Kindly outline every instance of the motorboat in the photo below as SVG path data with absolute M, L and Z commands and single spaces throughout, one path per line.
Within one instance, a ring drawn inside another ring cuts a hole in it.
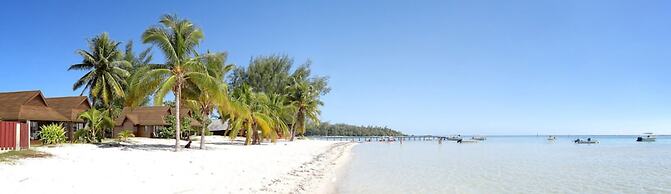
M 471 139 L 473 140 L 482 141 L 486 140 L 486 137 L 482 136 L 473 136 Z
M 639 142 L 652 142 L 656 141 L 656 135 L 655 135 L 652 133 L 645 133 L 641 136 L 637 137 L 636 141 Z
M 556 137 L 554 136 L 548 136 L 547 140 L 550 141 L 555 141 L 556 139 Z
M 574 143 L 579 144 L 598 144 L 599 142 L 599 141 L 591 139 L 592 138 L 588 138 L 587 140 L 578 139 L 574 140 Z
M 479 140 L 467 139 L 462 139 L 455 141 L 458 143 L 476 143 L 480 142 Z
M 449 136 L 448 136 L 444 139 L 451 141 L 456 141 L 464 139 L 459 135 L 451 135 Z

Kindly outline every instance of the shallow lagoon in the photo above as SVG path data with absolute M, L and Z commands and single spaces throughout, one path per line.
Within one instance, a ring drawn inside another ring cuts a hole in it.
M 601 142 L 593 145 L 576 144 L 572 142 L 578 136 L 559 136 L 555 142 L 546 141 L 546 137 L 528 136 L 489 137 L 486 141 L 475 144 L 459 144 L 448 141 L 439 144 L 435 141 L 407 141 L 402 144 L 373 142 L 357 145 L 352 151 L 352 160 L 338 185 L 338 193 L 350 194 L 367 193 L 671 193 L 671 138 L 659 136 L 657 142 L 649 143 L 635 143 L 635 136 L 590 136 Z

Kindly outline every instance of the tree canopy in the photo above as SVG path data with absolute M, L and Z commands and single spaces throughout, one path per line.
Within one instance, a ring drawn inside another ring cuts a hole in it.
M 386 127 L 370 126 L 359 126 L 344 124 L 331 124 L 327 122 L 324 122 L 319 125 L 311 125 L 307 127 L 306 134 L 308 136 L 400 136 L 405 135 L 400 132 Z

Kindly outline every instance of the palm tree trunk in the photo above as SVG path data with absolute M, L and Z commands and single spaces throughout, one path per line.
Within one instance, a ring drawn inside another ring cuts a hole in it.
M 290 133 L 291 136 L 290 141 L 294 141 L 296 131 L 295 127 L 297 126 L 293 125 Z
M 181 81 L 178 81 L 177 86 L 177 90 L 176 88 L 175 94 L 176 100 L 175 98 L 176 104 L 175 103 L 176 111 L 176 122 L 175 141 L 176 139 L 175 146 L 175 151 L 179 151 L 180 149 L 180 139 L 181 135 L 180 131 L 181 127 L 180 110 L 180 105 L 181 89 L 182 85 Z
M 250 136 L 252 136 L 252 132 L 251 127 L 248 127 L 245 133 L 246 138 L 245 141 L 245 145 L 250 145 L 252 137 Z
M 204 148 L 205 136 L 205 132 L 209 122 L 209 113 L 205 112 L 203 115 L 202 123 L 201 124 L 203 125 L 201 130 L 200 145 L 200 149 L 202 149 Z
M 254 126 L 253 131 L 253 143 L 251 144 L 256 145 L 260 144 L 258 131 Z

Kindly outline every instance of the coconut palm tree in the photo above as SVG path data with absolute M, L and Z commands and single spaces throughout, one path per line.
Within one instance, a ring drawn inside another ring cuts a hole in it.
M 223 107 L 218 108 L 221 115 L 228 115 L 230 127 L 229 137 L 233 139 L 243 132 L 246 136 L 245 145 L 259 144 L 261 139 L 269 139 L 274 143 L 279 135 L 277 130 L 272 129 L 278 127 L 278 123 L 276 123 L 272 117 L 267 114 L 271 109 L 267 106 L 270 99 L 265 93 L 257 92 L 253 92 L 249 86 L 243 84 L 233 90 L 229 108 Z
M 123 60 L 123 53 L 119 51 L 118 46 L 120 43 L 109 38 L 108 33 L 103 33 L 89 40 L 89 50 L 78 50 L 77 53 L 83 57 L 82 63 L 71 65 L 68 70 L 72 70 L 89 71 L 74 83 L 73 90 L 77 90 L 83 87 L 81 95 L 85 92 L 89 90 L 89 97 L 93 100 L 94 104 L 99 105 L 109 106 L 110 102 L 116 97 L 125 97 L 124 87 L 126 86 L 125 78 L 129 76 L 129 72 L 125 69 L 131 65 L 128 61 Z
M 185 101 L 192 110 L 196 110 L 200 113 L 199 120 L 202 124 L 200 142 L 200 149 L 204 149 L 205 136 L 205 132 L 210 122 L 210 117 L 216 107 L 221 107 L 230 111 L 227 91 L 228 89 L 227 85 L 224 81 L 225 75 L 235 67 L 233 64 L 225 64 L 227 53 L 207 53 L 199 57 L 207 70 L 207 74 L 216 80 L 219 80 L 218 84 L 219 84 L 218 90 L 214 91 L 204 91 L 198 87 L 194 87 L 196 84 L 187 83 L 187 86 L 184 91 Z
M 187 82 L 191 83 L 204 90 L 213 91 L 218 90 L 218 86 L 217 81 L 207 74 L 206 69 L 200 61 L 200 58 L 193 56 L 196 54 L 195 47 L 198 46 L 203 38 L 203 34 L 201 30 L 188 20 L 180 19 L 173 15 L 164 15 L 160 21 L 161 26 L 153 26 L 146 30 L 142 35 L 142 39 L 144 43 L 150 43 L 158 47 L 163 53 L 165 57 L 165 64 L 161 64 L 148 71 L 138 83 L 138 89 L 145 91 L 145 97 L 155 90 L 154 103 L 159 105 L 163 103 L 163 98 L 170 92 L 174 93 L 176 112 L 175 110 L 176 123 L 181 123 L 180 111 L 182 104 L 182 90 Z M 175 151 L 180 150 L 180 125 L 176 125 L 175 141 Z
M 289 98 L 292 105 L 296 108 L 295 115 L 295 121 L 292 126 L 291 137 L 290 141 L 293 141 L 297 132 L 301 135 L 305 133 L 305 128 L 308 120 L 311 120 L 313 123 L 318 124 L 320 123 L 319 118 L 320 112 L 319 108 L 324 104 L 319 98 L 320 93 L 314 87 L 309 81 L 305 80 L 300 76 L 297 77 L 293 77 L 293 84 L 289 88 Z

